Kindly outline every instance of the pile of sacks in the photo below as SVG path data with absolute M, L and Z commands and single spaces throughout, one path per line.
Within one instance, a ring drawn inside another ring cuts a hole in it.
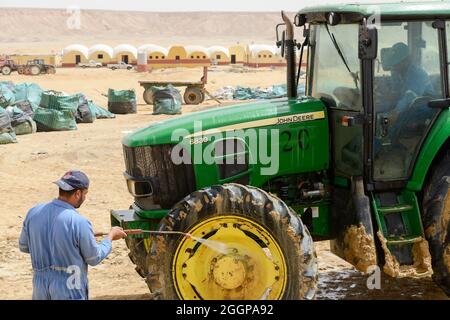
M 265 88 L 261 88 L 259 87 L 255 88 L 243 87 L 239 86 L 235 87 L 230 86 L 222 87 L 212 94 L 214 98 L 222 100 L 242 100 L 265 99 L 272 99 L 286 97 L 287 95 L 287 87 L 284 83 L 284 85 L 275 85 Z M 298 87 L 298 95 L 304 95 L 305 91 L 305 86 L 301 83 Z
M 115 115 L 104 109 L 96 105 L 91 101 L 87 99 L 85 95 L 81 93 L 70 95 L 62 92 L 50 91 L 45 91 L 36 84 L 24 83 L 15 85 L 11 82 L 0 82 L 0 144 L 12 143 L 17 142 L 16 135 L 29 134 L 42 131 L 52 131 L 77 130 L 77 123 L 92 123 L 95 119 L 104 118 L 114 118 Z

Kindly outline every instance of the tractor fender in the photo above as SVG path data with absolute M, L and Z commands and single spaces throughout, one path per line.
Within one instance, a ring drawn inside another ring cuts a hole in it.
M 408 182 L 407 189 L 414 191 L 419 191 L 423 189 L 424 183 L 430 168 L 434 162 L 444 150 L 443 149 L 449 148 L 450 140 L 450 113 L 449 108 L 441 112 L 434 124 L 424 142 L 415 164 L 410 181 Z
M 352 177 L 350 190 L 346 189 L 336 188 L 333 193 L 333 199 L 335 204 L 332 209 L 332 214 L 336 223 L 334 232 L 335 238 L 331 240 L 331 251 L 354 266 L 360 271 L 366 273 L 371 272 L 371 267 L 377 265 L 377 252 L 375 242 L 371 210 L 369 197 L 364 193 L 364 183 L 362 177 Z

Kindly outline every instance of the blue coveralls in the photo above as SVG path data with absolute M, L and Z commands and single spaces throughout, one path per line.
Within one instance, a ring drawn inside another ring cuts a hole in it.
M 422 68 L 410 63 L 404 76 L 396 72 L 392 72 L 391 79 L 392 90 L 399 93 L 400 98 L 393 109 L 395 111 L 399 114 L 396 121 L 391 124 L 388 132 L 387 139 L 391 140 L 399 135 L 399 131 L 411 121 L 425 121 L 433 110 L 427 107 L 416 110 L 412 113 L 405 112 L 415 98 L 423 96 L 434 96 L 435 94 L 433 86 L 427 73 Z M 380 151 L 382 144 L 381 139 L 376 139 L 375 141 L 374 150 L 376 154 Z
M 29 211 L 23 224 L 23 228 L 19 241 L 19 247 L 22 252 L 31 254 L 33 273 L 33 300 L 88 300 L 88 265 L 95 266 L 108 256 L 112 248 L 111 240 L 106 238 L 98 245 L 95 239 L 91 223 L 77 212 L 69 203 L 56 199 L 49 203 L 37 205 Z
M 401 99 L 397 103 L 394 110 L 400 113 L 404 111 L 416 97 L 425 96 L 433 96 L 435 93 L 432 84 L 428 75 L 423 69 L 413 64 L 410 64 L 404 76 L 398 73 L 393 72 L 391 77 L 392 81 L 391 82 L 394 88 L 394 92 L 400 92 Z

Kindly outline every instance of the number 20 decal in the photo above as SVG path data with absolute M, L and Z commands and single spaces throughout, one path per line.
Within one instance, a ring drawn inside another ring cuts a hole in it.
M 304 129 L 300 129 L 297 136 L 297 141 L 298 145 L 301 150 L 308 150 L 310 147 L 310 136 L 308 130 Z M 293 146 L 291 144 L 292 136 L 292 132 L 290 131 L 284 131 L 280 134 L 287 137 L 287 140 L 282 149 L 284 153 L 285 152 L 290 152 L 293 150 Z
M 300 129 L 298 135 L 298 141 L 300 149 L 304 150 L 308 150 L 310 146 L 310 137 L 309 132 L 305 129 Z

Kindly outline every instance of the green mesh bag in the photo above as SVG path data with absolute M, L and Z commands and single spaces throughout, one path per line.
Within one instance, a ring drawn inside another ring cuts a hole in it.
M 31 118 L 13 127 L 14 131 L 16 135 L 20 135 L 31 134 L 37 132 L 37 125 L 35 121 L 34 122 Z
M 15 98 L 16 102 L 21 101 L 28 101 L 32 107 L 34 109 L 33 110 L 38 107 L 41 101 L 41 96 L 43 92 L 43 89 L 38 85 L 34 83 L 19 83 L 21 84 L 17 84 L 14 86 L 14 90 Z
M 15 134 L 12 127 L 11 128 L 11 123 L 10 118 L 8 114 L 4 109 L 0 107 L 0 144 L 6 144 L 13 143 L 17 142 Z
M 97 105 L 90 101 L 89 100 L 88 105 L 93 115 L 95 115 L 96 119 L 100 119 L 115 118 L 115 115 L 107 110 Z
M 108 111 L 109 111 L 115 114 L 124 114 L 135 113 L 137 112 L 136 95 L 134 90 L 120 90 L 108 89 Z
M 154 103 L 153 114 L 155 115 L 160 114 L 164 114 L 173 115 L 182 113 L 182 98 L 179 90 L 169 84 L 168 86 L 164 87 L 157 87 L 155 86 L 151 87 L 153 94 L 153 99 Z
M 75 117 L 72 111 L 41 108 L 40 107 L 35 110 L 33 120 L 37 122 L 37 132 L 48 131 L 58 131 L 77 130 L 77 126 L 76 124 Z
M 59 92 L 51 91 L 44 91 L 41 96 L 40 106 L 44 108 L 56 110 L 61 111 L 69 111 L 75 114 L 77 109 L 80 98 L 78 94 L 74 95 L 65 95 Z
M 14 96 L 13 88 L 10 83 L 4 82 L 0 84 L 0 107 L 4 107 L 5 108 L 8 106 L 12 105 L 15 101 L 15 94 Z

